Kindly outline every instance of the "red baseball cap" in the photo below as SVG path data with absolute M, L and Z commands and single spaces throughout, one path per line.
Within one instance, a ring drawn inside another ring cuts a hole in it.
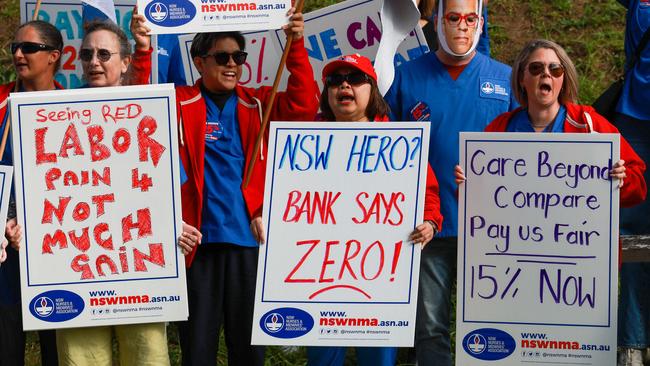
M 369 59 L 359 54 L 352 54 L 343 56 L 329 63 L 323 68 L 322 73 L 322 77 L 323 83 L 327 76 L 331 74 L 335 71 L 341 68 L 346 67 L 350 67 L 360 71 L 370 76 L 373 80 L 377 81 L 377 76 L 374 69 L 373 65 Z

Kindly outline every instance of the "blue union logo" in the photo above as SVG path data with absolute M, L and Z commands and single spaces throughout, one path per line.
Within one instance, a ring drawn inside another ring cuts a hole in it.
M 265 333 L 273 337 L 287 339 L 300 337 L 308 333 L 314 327 L 314 320 L 310 314 L 300 309 L 294 308 L 278 308 L 265 313 L 260 319 L 259 326 Z
M 462 345 L 466 353 L 477 359 L 491 361 L 503 359 L 509 356 L 515 351 L 516 345 L 514 338 L 507 333 L 498 329 L 486 328 L 475 330 L 469 333 L 463 338 Z

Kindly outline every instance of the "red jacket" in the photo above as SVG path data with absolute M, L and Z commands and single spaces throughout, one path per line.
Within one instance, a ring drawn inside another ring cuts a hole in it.
M 5 116 L 8 111 L 7 109 L 8 101 L 9 94 L 13 92 L 15 87 L 16 81 L 11 82 L 0 86 L 0 123 L 4 124 Z M 65 89 L 58 82 L 54 81 L 55 89 Z M 0 126 L 0 130 L 4 130 L 4 126 Z
M 148 51 L 143 51 L 137 50 L 132 54 L 132 58 L 127 75 L 127 82 L 123 85 L 146 85 L 150 83 L 150 76 L 152 67 L 151 60 L 153 49 L 150 47 Z
M 200 90 L 201 80 L 199 79 L 194 86 L 182 86 L 176 88 L 177 109 L 179 128 L 179 147 L 181 159 L 189 180 L 181 187 L 183 218 L 185 222 L 197 228 L 201 228 L 201 218 L 203 198 L 204 175 L 205 136 L 207 115 L 206 106 Z M 311 120 L 318 109 L 319 101 L 319 90 L 313 76 L 313 71 L 309 62 L 303 39 L 292 42 L 286 64 L 290 74 L 286 92 L 281 92 L 276 95 L 269 120 Z M 253 149 L 260 131 L 263 112 L 273 88 L 263 87 L 256 89 L 236 85 L 235 92 L 238 98 L 237 115 L 245 160 L 244 173 L 248 170 L 252 160 Z M 245 190 L 242 183 L 242 192 L 250 218 L 261 215 L 263 200 L 266 161 L 266 144 L 268 140 L 267 128 L 259 155 L 255 162 L 250 184 Z M 186 257 L 186 264 L 190 265 L 196 252 L 195 250 Z
M 629 207 L 638 204 L 646 199 L 647 189 L 643 174 L 646 168 L 645 164 L 628 143 L 622 135 L 620 141 L 620 158 L 625 161 L 626 172 L 626 176 L 620 195 L 620 202 L 622 207 Z M 567 133 L 588 133 L 592 132 L 609 133 L 619 133 L 619 131 L 602 116 L 598 114 L 592 107 L 568 103 L 564 106 L 567 108 L 567 117 L 564 123 L 564 131 Z M 513 111 L 504 113 L 500 115 L 485 128 L 485 132 L 505 132 L 512 116 L 522 109 L 521 107 Z

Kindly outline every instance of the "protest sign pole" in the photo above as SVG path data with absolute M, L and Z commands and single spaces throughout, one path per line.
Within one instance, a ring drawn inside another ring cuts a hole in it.
M 251 162 L 246 172 L 244 183 L 244 188 L 248 187 L 252 173 L 253 167 L 256 162 L 262 139 L 268 124 L 272 107 L 282 75 L 288 55 L 293 39 L 293 33 L 290 33 L 287 37 L 287 41 L 285 47 L 274 81 L 271 94 L 267 103 L 264 113 L 260 132 L 257 138 L 254 148 Z M 298 0 L 295 12 L 302 12 L 303 6 L 305 0 Z
M 41 0 L 37 0 L 35 7 L 35 8 L 32 20 L 37 20 L 41 5 Z
M 6 126 L 4 130 L 0 144 L 0 161 L 3 158 L 9 131 L 11 124 L 11 115 L 9 114 L 6 120 Z M 40 9 L 41 4 L 41 0 L 37 0 L 32 20 L 37 20 Z M 18 92 L 20 87 L 20 79 L 17 78 L 14 87 L 13 92 Z

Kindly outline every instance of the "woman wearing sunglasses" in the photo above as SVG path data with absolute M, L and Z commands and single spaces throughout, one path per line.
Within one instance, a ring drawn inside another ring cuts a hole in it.
M 589 133 L 593 132 L 610 133 L 618 133 L 617 129 L 591 107 L 575 104 L 578 92 L 578 79 L 575 67 L 563 48 L 554 42 L 546 40 L 534 40 L 525 45 L 515 61 L 512 72 L 512 90 L 521 107 L 513 111 L 500 115 L 486 127 L 485 132 L 524 132 Z M 610 176 L 620 180 L 621 191 L 620 196 L 621 207 L 630 207 L 645 200 L 647 189 L 643 176 L 646 166 L 623 137 L 621 136 L 620 154 L 621 159 L 613 165 Z M 464 173 L 460 166 L 456 166 L 456 183 L 462 183 L 465 179 Z
M 322 73 L 324 86 L 320 100 L 321 114 L 315 118 L 324 121 L 357 122 L 388 122 L 389 106 L 382 97 L 377 85 L 377 77 L 371 62 L 366 57 L 356 54 L 345 56 L 326 65 Z M 417 226 L 408 238 L 414 243 L 421 243 L 422 247 L 431 240 L 442 224 L 442 216 L 440 212 L 440 202 L 438 192 L 438 184 L 432 169 L 428 165 L 424 215 L 425 222 Z M 356 347 L 357 363 L 362 366 L 391 366 L 396 364 L 397 348 L 391 347 Z M 308 366 L 336 366 L 344 364 L 347 349 L 343 347 L 307 347 Z
M 28 22 L 19 26 L 10 47 L 17 80 L 0 86 L 0 119 L 2 123 L 1 136 L 7 126 L 9 112 L 7 108 L 7 100 L 9 93 L 17 91 L 40 91 L 62 89 L 61 85 L 54 80 L 54 76 L 59 68 L 63 42 L 61 34 L 54 26 L 46 22 L 38 20 Z M 22 329 L 20 299 L 20 287 L 18 251 L 23 230 L 16 222 L 15 206 L 11 205 L 5 235 L 11 245 L 6 250 L 6 261 L 0 267 L 0 312 L 2 316 L 0 323 L 0 353 L 3 365 L 24 365 L 25 335 Z M 54 331 L 40 331 L 39 335 L 43 365 L 55 365 L 57 358 Z M 0 165 L 13 165 L 12 151 L 9 137 Z
M 79 53 L 83 71 L 83 75 L 88 87 L 97 87 L 148 84 L 151 67 L 151 55 L 152 51 L 150 37 L 146 34 L 151 30 L 144 25 L 144 16 L 138 13 L 135 8 L 131 22 L 131 32 L 135 41 L 135 52 L 131 54 L 131 48 L 126 35 L 119 26 L 114 23 L 106 21 L 96 21 L 88 23 L 84 27 L 85 33 Z

